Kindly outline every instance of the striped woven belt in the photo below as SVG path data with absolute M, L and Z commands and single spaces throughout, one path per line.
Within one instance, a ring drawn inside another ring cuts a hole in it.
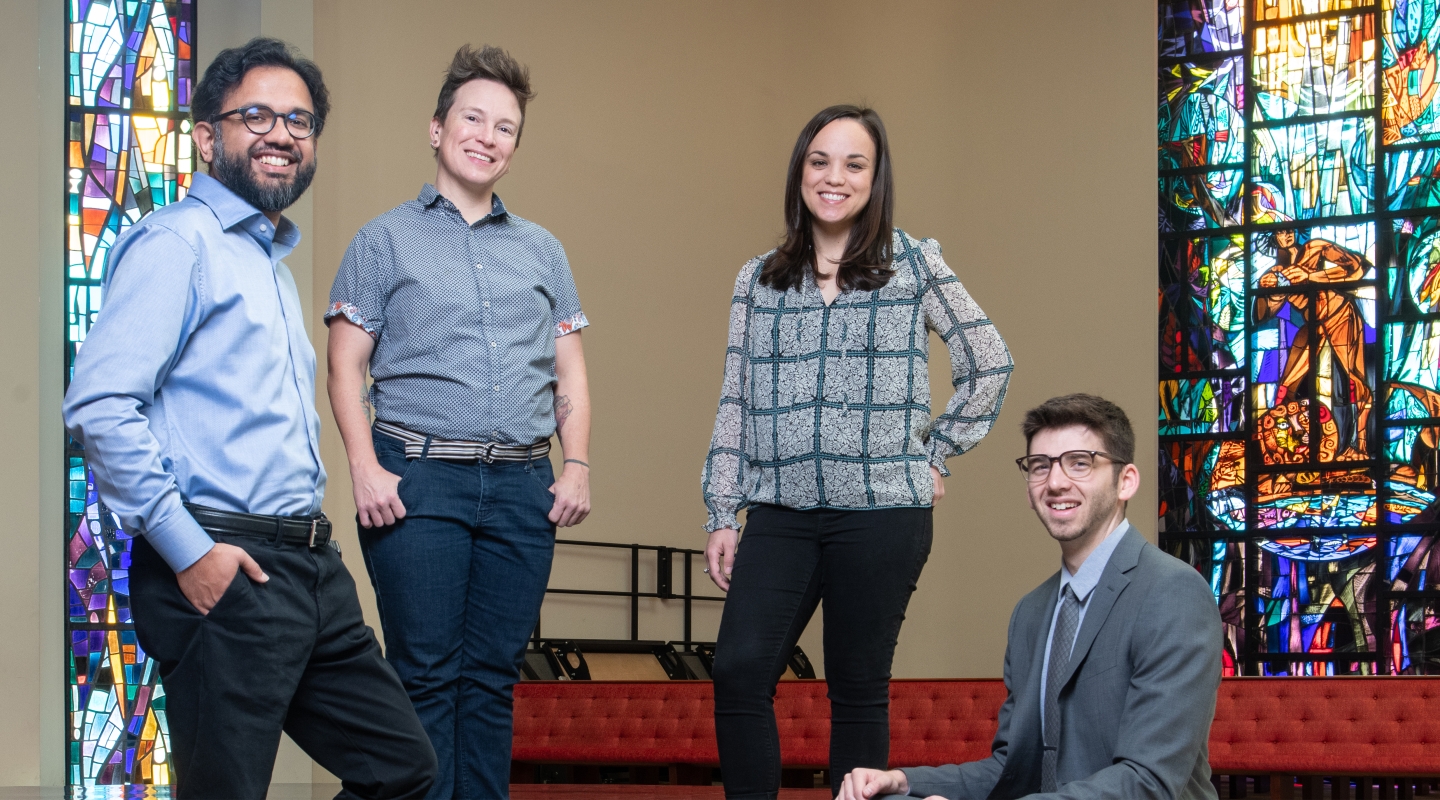
M 479 461 L 490 464 L 496 461 L 523 462 L 547 456 L 551 448 L 550 440 L 543 440 L 527 446 L 509 445 L 491 442 L 481 442 L 445 439 L 429 436 L 383 421 L 375 421 L 374 426 L 377 431 L 405 442 L 405 454 L 407 459 L 418 459 L 427 458 L 458 461 Z

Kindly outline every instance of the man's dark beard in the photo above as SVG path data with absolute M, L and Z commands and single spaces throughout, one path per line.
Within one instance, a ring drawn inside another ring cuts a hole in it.
M 222 183 L 239 197 L 262 212 L 277 213 L 291 206 L 308 188 L 315 174 L 317 164 L 314 158 L 301 162 L 294 178 L 284 183 L 257 180 L 252 171 L 249 152 L 227 154 L 224 150 L 221 137 L 214 138 L 214 153 L 210 168 L 211 177 Z M 264 148 L 264 144 L 256 143 L 255 148 Z

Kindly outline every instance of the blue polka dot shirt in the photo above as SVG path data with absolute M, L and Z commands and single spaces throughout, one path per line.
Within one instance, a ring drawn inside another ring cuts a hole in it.
M 554 433 L 555 339 L 587 326 L 565 252 L 558 240 L 541 226 L 508 212 L 497 195 L 490 214 L 472 224 L 429 183 L 416 198 L 370 221 L 353 239 L 333 284 L 326 323 L 343 316 L 376 339 L 369 370 L 374 379 L 371 396 L 377 419 L 440 438 L 524 445 L 548 438 Z

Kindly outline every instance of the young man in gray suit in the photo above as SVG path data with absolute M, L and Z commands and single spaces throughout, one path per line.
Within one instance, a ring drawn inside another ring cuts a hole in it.
M 1016 460 L 1027 482 L 1030 505 L 1062 550 L 1062 570 L 1020 600 L 1009 624 L 1004 677 L 1009 694 L 1001 709 L 990 758 L 965 764 L 883 771 L 859 768 L 846 776 L 838 800 L 868 800 L 889 795 L 972 800 L 1017 798 L 1042 793 L 1048 797 L 1199 800 L 1218 797 L 1209 779 L 1207 742 L 1220 678 L 1222 635 L 1217 607 L 1206 581 L 1191 567 L 1148 544 L 1124 517 L 1141 479 L 1133 462 L 1134 433 L 1122 409 L 1100 397 L 1078 394 L 1054 398 L 1027 413 L 1023 426 L 1028 455 Z

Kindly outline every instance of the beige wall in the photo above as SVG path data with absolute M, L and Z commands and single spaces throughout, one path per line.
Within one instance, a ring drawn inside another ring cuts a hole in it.
M 1106 394 L 1131 410 L 1140 436 L 1144 486 L 1130 516 L 1147 534 L 1154 530 L 1154 442 L 1153 3 L 1134 0 L 1031 4 L 918 0 L 880 7 L 868 2 L 417 2 L 310 0 L 199 0 L 200 56 L 259 32 L 290 39 L 317 57 L 332 88 L 336 109 L 321 144 L 322 167 L 314 190 L 297 212 L 309 244 L 291 258 L 321 351 L 326 329 L 316 323 L 344 247 L 359 225 L 415 194 L 434 171 L 424 132 L 447 57 L 462 42 L 501 44 L 531 66 L 540 96 L 531 107 L 524 142 L 500 191 L 513 211 L 546 226 L 566 244 L 592 328 L 584 334 L 595 397 L 594 514 L 568 537 L 701 548 L 698 481 L 717 398 L 728 293 L 740 263 L 776 242 L 785 163 L 796 132 L 813 112 L 830 103 L 868 101 L 886 118 L 896 159 L 899 226 L 943 243 L 947 259 L 1011 344 L 1017 367 L 997 430 L 972 454 L 950 462 L 955 474 L 937 511 L 935 546 L 902 634 L 894 672 L 898 676 L 998 676 L 1009 609 L 1017 598 L 1055 568 L 1056 551 L 1027 509 L 1013 464 L 1023 410 L 1053 394 L 1082 389 Z M 10 530 L 0 568 L 0 670 L 7 687 L 0 699 L 0 786 L 62 782 L 64 734 L 61 437 L 61 0 L 12 3 L 0 36 L 0 96 L 12 149 L 0 202 L 7 312 L 0 317 L 0 423 L 11 456 L 0 463 L 0 499 Z M 628 615 L 618 603 L 548 602 L 543 625 L 551 635 L 625 636 Z M 349 521 L 353 513 L 343 451 L 331 424 L 323 446 L 332 481 L 326 510 L 337 520 L 373 623 L 373 607 Z M 553 585 L 611 588 L 624 580 L 624 562 L 561 551 Z M 678 606 L 651 603 L 641 621 L 646 638 L 679 638 Z M 304 780 L 306 759 L 288 750 L 277 766 L 277 780 Z M 697 614 L 697 638 L 714 635 L 714 608 Z M 819 657 L 817 620 L 801 643 Z
M 730 290 L 739 265 L 776 242 L 786 161 L 795 136 L 812 113 L 831 103 L 869 101 L 884 115 L 894 149 L 900 227 L 941 241 L 948 260 L 1012 346 L 1017 368 L 997 430 L 974 453 L 951 462 L 955 475 L 937 512 L 935 546 L 904 628 L 894 670 L 897 676 L 999 676 L 1009 608 L 1056 567 L 1058 553 L 1024 503 L 1022 482 L 1011 461 L 1023 448 L 1016 430 L 1024 409 L 1051 395 L 1078 390 L 1104 393 L 1132 411 L 1143 443 L 1154 437 L 1153 4 L 1134 0 L 1083 3 L 904 2 L 880 14 L 870 2 L 440 2 L 397 4 L 376 0 L 315 0 L 315 52 L 335 96 L 315 190 L 315 313 L 322 313 L 331 278 L 354 231 L 374 216 L 410 198 L 435 174 L 424 130 L 449 56 L 462 42 L 500 44 L 530 66 L 537 91 L 513 168 L 498 189 L 512 211 L 548 227 L 566 246 L 591 326 L 584 334 L 594 400 L 593 515 L 567 537 L 703 548 L 698 482 L 716 407 Z M 626 636 L 629 624 L 623 603 L 551 599 L 542 619 L 547 636 Z M 625 556 L 598 557 L 562 547 L 551 585 L 624 588 Z M 353 515 L 343 450 L 331 426 L 323 448 L 332 473 L 327 511 L 341 521 Z M 679 638 L 678 602 L 665 609 L 656 601 L 641 619 L 642 638 Z M 1146 482 L 1132 517 L 1147 533 L 1154 530 L 1153 449 L 1144 447 Z M 712 638 L 718 617 L 713 606 L 697 616 L 696 638 Z M 817 620 L 801 643 L 812 656 L 820 655 Z M 933 376 L 938 402 L 948 397 L 948 374 Z

